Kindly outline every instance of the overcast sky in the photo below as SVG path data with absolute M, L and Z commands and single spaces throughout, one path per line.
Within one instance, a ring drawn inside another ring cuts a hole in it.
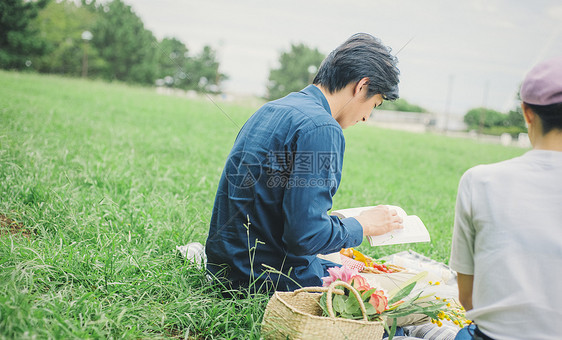
M 131 6 L 157 38 L 176 37 L 184 42 L 192 53 L 197 53 L 206 44 L 217 50 L 222 72 L 231 78 L 223 85 L 227 92 L 264 95 L 270 68 L 276 67 L 280 52 L 288 50 L 291 43 L 304 43 L 326 54 L 354 33 L 366 32 L 376 36 L 397 51 L 412 38 L 411 42 L 398 54 L 401 81 L 400 85 L 401 97 L 438 113 L 446 112 L 448 88 L 451 83 L 450 112 L 464 114 L 468 109 L 484 105 L 505 112 L 515 105 L 514 99 L 523 76 L 539 60 L 562 54 L 562 2 L 555 0 L 473 0 L 459 1 L 417 0 L 357 1 L 351 2 L 327 0 L 318 1 L 298 0 L 271 1 L 245 0 L 231 1 L 155 0 L 123 0 Z

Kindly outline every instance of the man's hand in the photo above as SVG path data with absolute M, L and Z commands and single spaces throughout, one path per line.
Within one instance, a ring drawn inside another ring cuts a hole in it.
M 376 236 L 385 234 L 393 230 L 403 228 L 402 219 L 395 210 L 383 205 L 379 205 L 371 209 L 363 211 L 360 215 L 355 217 L 363 227 L 363 232 L 364 236 Z

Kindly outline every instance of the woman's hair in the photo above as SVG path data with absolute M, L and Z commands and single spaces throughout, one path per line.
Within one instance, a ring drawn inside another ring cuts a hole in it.
M 399 96 L 398 87 L 400 70 L 397 67 L 397 58 L 390 53 L 391 49 L 383 44 L 379 39 L 369 34 L 363 33 L 359 33 L 352 36 L 328 55 L 321 64 L 317 74 L 313 81 L 314 84 L 324 86 L 331 94 L 342 89 L 350 83 L 357 82 L 365 77 L 369 78 L 367 97 L 372 97 L 373 95 L 380 94 L 387 100 L 396 100 Z
M 540 117 L 542 124 L 542 131 L 543 135 L 545 135 L 554 129 L 561 130 L 562 132 L 562 103 L 557 103 L 549 105 L 537 105 L 533 104 L 525 103 L 528 107 Z

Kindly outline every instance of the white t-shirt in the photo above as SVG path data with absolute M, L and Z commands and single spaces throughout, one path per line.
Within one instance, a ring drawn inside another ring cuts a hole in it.
M 467 313 L 467 318 L 473 320 L 486 335 L 496 339 L 562 339 L 562 329 L 559 324 L 562 319 L 562 152 L 542 150 L 532 150 L 520 157 L 494 164 L 477 166 L 467 171 L 460 180 L 457 198 L 450 267 L 461 274 L 474 275 L 473 297 L 473 309 Z

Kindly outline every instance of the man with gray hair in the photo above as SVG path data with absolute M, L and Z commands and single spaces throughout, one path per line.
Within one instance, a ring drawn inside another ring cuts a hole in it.
M 293 290 L 301 286 L 321 286 L 327 267 L 335 264 L 319 259 L 316 255 L 336 252 L 343 248 L 359 246 L 366 235 L 379 235 L 403 226 L 401 218 L 384 206 L 372 209 L 355 218 L 342 219 L 328 214 L 341 179 L 345 141 L 342 129 L 368 119 L 373 109 L 386 100 L 398 99 L 399 71 L 396 66 L 397 60 L 380 40 L 368 34 L 356 34 L 334 50 L 322 63 L 312 84 L 301 91 L 266 104 L 250 117 L 239 132 L 225 165 L 219 184 L 214 205 L 206 247 L 208 261 L 207 270 L 220 282 L 233 289 L 248 288 L 252 290 Z

